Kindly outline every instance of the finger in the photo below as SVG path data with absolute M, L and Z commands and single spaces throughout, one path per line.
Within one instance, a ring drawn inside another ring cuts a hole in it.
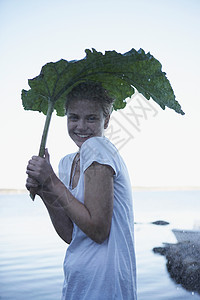
M 27 168 L 31 168 L 32 169 L 35 165 L 36 167 L 37 161 L 37 157 L 32 157 L 28 162 Z
M 37 168 L 39 164 L 43 162 L 43 158 L 42 158 L 38 156 L 33 156 L 28 162 L 27 169 L 31 169 L 31 170 L 35 169 L 36 166 Z
M 28 190 L 33 189 L 35 190 L 38 189 L 39 186 L 37 185 L 26 183 L 26 185 L 25 185 Z
M 26 173 L 29 177 L 35 179 L 33 180 L 38 180 L 36 179 L 39 175 L 39 173 L 38 172 L 27 168 Z
M 34 163 L 38 164 L 37 163 L 43 161 L 41 160 L 45 159 L 39 156 L 32 156 L 31 160 L 29 162 L 33 164 L 36 164 Z
M 33 162 L 29 162 L 27 166 L 26 172 L 27 171 L 33 171 L 33 172 L 37 170 L 38 168 L 38 166 Z
M 36 155 L 32 156 L 31 160 L 34 161 L 40 160 L 40 157 L 38 156 L 34 156 Z
M 45 156 L 44 157 L 47 162 L 50 163 L 50 156 L 48 152 L 48 150 L 46 147 L 45 152 Z
M 26 182 L 30 184 L 40 185 L 39 184 L 37 180 L 30 177 L 27 177 L 27 178 Z
M 29 161 L 27 166 L 27 170 L 33 170 L 35 167 L 35 163 L 33 161 Z
M 38 182 L 29 180 L 32 178 L 27 178 L 26 185 L 26 187 L 28 190 L 33 189 L 37 189 L 39 186 Z

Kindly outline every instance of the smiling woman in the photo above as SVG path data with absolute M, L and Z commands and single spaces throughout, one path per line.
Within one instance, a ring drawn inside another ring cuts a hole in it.
M 75 142 L 78 147 L 81 147 L 82 143 L 91 137 L 98 136 L 102 136 L 103 130 L 107 128 L 109 119 L 109 115 L 105 118 L 102 110 L 100 106 L 97 102 L 92 102 L 89 100 L 75 100 L 69 106 L 67 114 L 68 118 L 67 117 L 68 131 L 69 135 L 74 142 Z
M 68 94 L 66 105 L 66 110 L 68 122 L 68 132 L 71 139 L 75 142 L 78 147 L 81 147 L 82 143 L 91 137 L 98 136 L 102 136 L 104 131 L 108 126 L 111 110 L 112 112 L 112 106 L 114 99 L 110 98 L 100 84 L 87 82 L 89 83 L 82 83 L 75 87 L 70 94 Z
M 65 280 L 63 287 L 63 300 L 84 300 L 88 299 L 95 300 L 136 300 L 136 271 L 134 241 L 134 228 L 131 185 L 126 165 L 115 147 L 104 135 L 104 129 L 108 126 L 113 100 L 107 96 L 105 90 L 95 83 L 81 83 L 68 95 L 66 107 L 68 129 L 69 135 L 80 149 L 75 153 L 69 154 L 62 158 L 59 165 L 59 179 L 55 174 L 50 164 L 48 150 L 45 151 L 45 157 L 33 156 L 28 165 L 27 170 L 28 177 L 27 182 L 27 189 L 32 190 L 41 197 L 48 211 L 55 229 L 60 237 L 69 244 L 64 263 Z

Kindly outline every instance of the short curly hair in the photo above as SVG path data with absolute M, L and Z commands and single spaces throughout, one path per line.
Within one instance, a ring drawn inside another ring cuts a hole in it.
M 103 88 L 101 84 L 96 82 L 88 81 L 87 82 L 83 82 L 74 87 L 67 96 L 66 101 L 65 108 L 67 113 L 70 102 L 74 100 L 78 100 L 85 99 L 97 102 L 101 105 L 103 112 L 104 116 L 106 117 L 111 114 L 113 108 L 113 104 L 115 99 L 109 96 L 107 90 Z

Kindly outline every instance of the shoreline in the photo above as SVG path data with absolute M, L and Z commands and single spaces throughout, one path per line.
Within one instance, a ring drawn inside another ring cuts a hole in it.
M 200 191 L 200 186 L 147 186 L 149 187 L 142 186 L 138 186 L 134 187 L 133 185 L 132 190 L 135 191 Z
M 165 186 L 147 186 L 132 186 L 133 193 L 135 191 L 200 191 L 200 186 Z M 25 194 L 29 192 L 25 189 L 20 189 L 0 188 L 0 195 L 3 194 Z
M 3 194 L 24 194 L 28 192 L 26 189 L 7 189 L 5 188 L 3 189 L 4 188 L 0 189 L 0 195 Z

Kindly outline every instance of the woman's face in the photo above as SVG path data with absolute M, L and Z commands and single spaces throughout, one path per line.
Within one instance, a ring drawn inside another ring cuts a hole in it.
M 70 102 L 67 113 L 67 117 L 68 133 L 71 138 L 76 144 L 79 147 L 88 139 L 92 137 L 99 136 L 103 136 L 104 130 L 108 125 L 109 120 L 109 116 L 105 118 L 103 111 L 99 103 L 84 99 L 80 100 L 75 100 Z

